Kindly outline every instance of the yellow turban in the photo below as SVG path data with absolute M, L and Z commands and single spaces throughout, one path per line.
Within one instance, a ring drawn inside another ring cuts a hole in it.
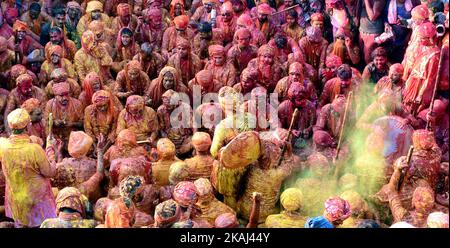
M 88 13 L 92 12 L 96 10 L 103 11 L 103 4 L 101 2 L 97 1 L 91 1 L 89 2 L 88 3 L 86 8 L 86 12 Z
M 18 108 L 10 113 L 9 114 L 7 117 L 7 121 L 10 128 L 12 129 L 21 130 L 19 129 L 24 129 L 31 121 L 30 117 L 28 113 L 25 109 Z
M 297 188 L 288 188 L 281 194 L 280 199 L 281 205 L 288 211 L 294 211 L 299 210 L 301 206 L 303 201 L 303 194 L 301 190 Z

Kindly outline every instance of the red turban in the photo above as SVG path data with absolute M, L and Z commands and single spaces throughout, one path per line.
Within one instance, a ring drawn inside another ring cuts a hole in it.
M 160 9 L 154 8 L 150 8 L 152 9 L 146 9 L 145 11 L 145 15 L 143 15 L 147 18 L 145 19 L 149 19 L 153 17 L 157 17 L 161 18 L 162 16 Z
M 412 9 L 411 14 L 413 18 L 423 20 L 428 19 L 429 15 L 429 10 L 427 6 L 422 4 L 417 6 Z
M 182 15 L 175 17 L 173 21 L 174 21 L 175 27 L 178 29 L 186 29 L 189 23 L 189 17 L 186 15 Z
M 338 68 L 341 64 L 342 66 L 342 60 L 339 56 L 332 54 L 326 58 L 326 67 L 331 68 Z
M 217 55 L 223 55 L 225 54 L 224 47 L 220 45 L 210 45 L 208 48 L 208 52 L 210 57 Z
M 342 221 L 348 218 L 351 214 L 350 206 L 348 202 L 345 200 L 339 197 L 331 197 L 326 200 L 325 205 L 325 216 L 329 221 L 333 221 L 340 220 Z
M 35 109 L 39 107 L 40 103 L 40 101 L 38 99 L 34 98 L 29 98 L 31 99 L 27 99 L 21 106 L 21 108 L 26 110 L 29 114 L 30 113 Z
M 436 28 L 434 24 L 430 22 L 424 22 L 426 23 L 422 23 L 418 28 L 418 34 L 420 37 L 427 38 L 431 38 L 435 36 L 436 34 Z
M 5 18 L 7 18 L 18 17 L 19 13 L 18 14 L 18 9 L 16 8 L 7 8 L 5 12 L 4 11 Z
M 264 3 L 257 5 L 257 9 L 258 13 L 262 14 L 266 14 L 268 15 L 272 14 L 272 9 L 269 4 L 265 3 Z
M 239 38 L 244 35 L 250 36 L 251 38 L 251 31 L 250 33 L 249 29 L 245 28 L 242 28 L 236 31 L 236 37 Z
M 27 30 L 28 26 L 26 23 L 19 20 L 16 20 L 13 26 L 13 31 L 23 31 Z
M 127 3 L 119 3 L 121 4 L 117 5 L 117 12 L 118 16 L 126 16 L 127 14 L 129 15 L 131 14 L 130 7 Z
M 389 75 L 393 74 L 394 73 L 404 74 L 403 73 L 404 69 L 403 65 L 399 63 L 394 63 L 396 64 L 391 65 L 389 71 Z
M 311 22 L 318 21 L 323 22 L 324 20 L 324 18 L 322 14 L 320 13 L 315 13 L 313 14 L 312 14 L 310 18 L 311 18 Z
M 330 147 L 333 142 L 333 140 L 331 136 L 328 132 L 320 130 L 316 130 L 318 131 L 314 131 L 313 138 L 314 143 L 322 147 Z
M 249 14 L 245 14 L 245 13 L 241 15 L 237 20 L 237 25 L 241 25 L 249 27 L 254 25 L 253 21 L 250 16 Z
M 54 94 L 57 95 L 61 95 L 68 94 L 70 91 L 70 85 L 68 83 L 64 82 L 61 83 L 53 84 L 52 89 Z
M 213 76 L 211 72 L 212 71 L 206 70 L 200 70 L 195 76 L 195 80 L 196 78 L 197 83 L 203 87 L 207 87 L 211 85 L 213 80 Z
M 296 97 L 296 91 L 302 92 L 306 91 L 305 87 L 301 84 L 297 82 L 293 82 L 289 87 L 288 92 L 287 91 L 288 98 L 293 99 Z
M 184 182 L 179 182 L 175 187 L 173 191 L 173 197 L 176 202 L 181 206 L 183 207 L 187 207 L 196 203 L 198 198 L 198 197 L 194 183 L 189 181 L 182 181 Z

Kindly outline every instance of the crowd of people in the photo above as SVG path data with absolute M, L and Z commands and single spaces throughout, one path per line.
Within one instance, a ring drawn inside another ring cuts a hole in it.
M 51 0 L 3 0 L 0 6 L 0 228 L 123 228 L 127 227 L 184 228 L 265 228 L 282 227 L 315 228 L 385 228 L 389 227 L 448 228 L 449 171 L 449 26 L 448 1 L 436 0 Z

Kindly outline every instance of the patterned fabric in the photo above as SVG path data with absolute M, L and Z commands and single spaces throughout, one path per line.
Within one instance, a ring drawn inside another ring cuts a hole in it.
M 351 211 L 349 203 L 345 200 L 339 197 L 331 197 L 326 200 L 325 205 L 325 217 L 329 220 L 331 221 L 342 220 L 342 221 L 346 219 L 351 215 Z
M 285 190 L 284 190 L 280 197 L 280 202 L 283 207 L 288 211 L 294 211 L 299 210 L 303 203 L 303 194 L 300 189 L 296 188 L 289 188 Z
M 17 109 L 8 114 L 7 119 L 8 124 L 11 129 L 19 129 L 17 130 L 23 129 L 26 127 L 31 120 L 29 115 L 27 111 L 23 109 Z
M 185 182 L 179 182 L 175 187 L 173 193 L 173 197 L 176 202 L 181 206 L 183 207 L 187 207 L 196 203 L 198 198 L 198 196 L 196 192 L 196 188 L 193 182 L 183 181 Z

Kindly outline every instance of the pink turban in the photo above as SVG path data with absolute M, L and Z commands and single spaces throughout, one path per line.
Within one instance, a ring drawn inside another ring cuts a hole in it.
M 326 58 L 326 63 L 325 61 L 326 67 L 331 68 L 336 68 L 342 65 L 342 60 L 339 56 L 332 54 Z
M 331 197 L 326 200 L 325 205 L 325 216 L 328 220 L 333 221 L 340 220 L 342 221 L 348 218 L 351 214 L 350 206 L 348 202 L 345 200 L 339 197 Z
M 187 181 L 182 181 L 184 182 L 179 182 L 175 187 L 173 191 L 173 197 L 178 204 L 183 207 L 187 207 L 197 202 L 198 196 L 196 192 L 196 188 L 193 182 Z
M 54 94 L 57 95 L 61 95 L 68 94 L 70 91 L 70 85 L 67 83 L 63 82 L 61 83 L 53 84 L 52 89 Z
M 427 38 L 431 38 L 435 36 L 436 34 L 436 28 L 434 24 L 430 22 L 424 22 L 426 23 L 422 23 L 418 28 L 418 34 L 420 37 Z
M 265 3 L 262 3 L 257 6 L 258 13 L 262 14 L 266 14 L 268 15 L 272 14 L 272 9 L 269 4 Z

